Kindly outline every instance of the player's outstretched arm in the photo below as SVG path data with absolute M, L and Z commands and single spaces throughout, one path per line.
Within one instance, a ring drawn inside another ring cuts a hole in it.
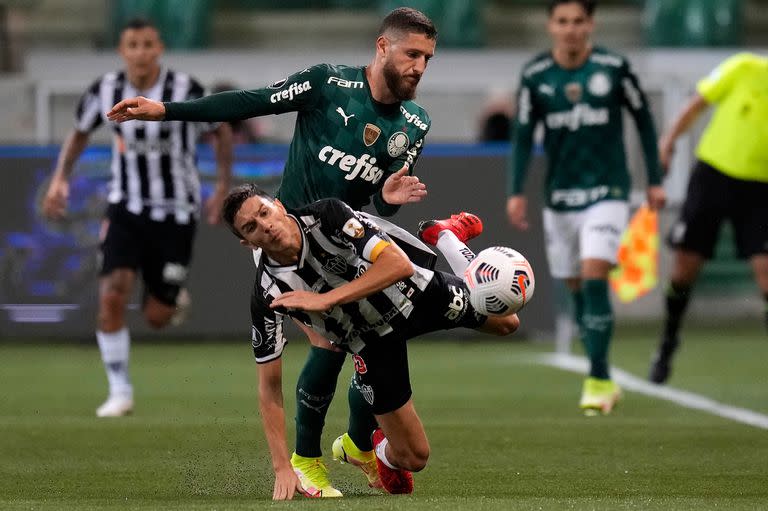
M 282 383 L 282 364 L 280 358 L 258 365 L 259 387 L 259 405 L 265 434 L 270 451 L 275 478 L 273 493 L 273 500 L 291 500 L 296 492 L 305 493 L 291 465 L 287 446 L 285 430 L 285 417 L 283 404 Z
M 108 119 L 115 122 L 123 122 L 131 120 L 138 120 L 157 121 L 165 119 L 165 107 L 162 102 L 151 100 L 142 96 L 135 97 L 123 100 L 116 104 L 112 108 L 107 114 Z
M 519 328 L 520 322 L 517 313 L 505 316 L 489 316 L 485 323 L 477 329 L 480 331 L 495 335 L 504 336 L 512 334 Z

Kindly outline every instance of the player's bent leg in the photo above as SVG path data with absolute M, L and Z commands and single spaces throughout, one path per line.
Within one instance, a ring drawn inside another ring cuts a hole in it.
M 143 305 L 143 316 L 148 325 L 156 329 L 161 329 L 170 324 L 171 320 L 176 312 L 176 306 L 165 303 L 161 301 L 153 295 L 148 294 L 145 299 Z
M 409 471 L 418 472 L 426 466 L 430 451 L 429 444 L 422 423 L 415 410 L 412 399 L 410 399 L 403 405 L 395 411 L 375 416 L 389 444 L 386 450 L 387 458 L 394 465 Z
M 406 403 L 395 411 L 376 415 L 377 420 L 381 427 L 374 432 L 373 441 L 379 473 L 384 489 L 390 493 L 413 493 L 413 478 L 411 472 L 422 470 L 426 466 L 429 456 L 429 444 L 422 424 L 415 410 L 412 400 L 410 398 Z

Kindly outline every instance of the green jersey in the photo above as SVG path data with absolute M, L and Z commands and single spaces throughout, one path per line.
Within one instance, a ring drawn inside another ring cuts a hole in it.
M 582 66 L 575 69 L 564 69 L 556 63 L 550 52 L 542 53 L 524 66 L 518 96 L 518 109 L 513 137 L 513 154 L 508 167 L 508 196 L 522 193 L 529 162 L 535 126 L 541 121 L 544 128 L 544 147 L 548 160 L 548 169 L 545 184 L 545 204 L 552 209 L 563 211 L 582 209 L 601 200 L 627 200 L 631 185 L 625 157 L 622 107 L 630 112 L 638 128 L 650 185 L 658 185 L 661 179 L 655 129 L 645 96 L 626 58 L 596 47 Z
M 372 198 L 379 215 L 393 215 L 399 207 L 385 203 L 381 195 L 382 186 L 389 175 L 408 164 L 411 175 L 431 123 L 424 109 L 412 101 L 385 104 L 377 102 L 372 96 L 365 74 L 365 68 L 319 64 L 296 73 L 265 88 L 245 91 L 226 92 L 183 103 L 166 103 L 166 120 L 205 119 L 225 121 L 293 111 L 298 112 L 295 129 L 279 191 L 276 196 L 289 208 L 298 208 L 323 198 L 339 198 L 356 210 L 370 203 Z

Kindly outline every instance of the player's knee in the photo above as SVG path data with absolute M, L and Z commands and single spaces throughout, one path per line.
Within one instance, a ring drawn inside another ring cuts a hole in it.
M 493 334 L 500 336 L 505 336 L 514 333 L 520 327 L 520 320 L 516 313 L 511 315 L 499 317 L 490 317 L 486 323 L 488 330 Z
M 428 444 L 422 446 L 412 447 L 407 450 L 399 460 L 398 466 L 404 469 L 413 472 L 417 472 L 423 470 L 426 466 L 429 458 L 430 452 Z
M 169 324 L 175 308 L 168 306 L 158 306 L 150 301 L 144 304 L 143 313 L 146 323 L 151 327 L 155 329 L 161 329 L 165 327 Z

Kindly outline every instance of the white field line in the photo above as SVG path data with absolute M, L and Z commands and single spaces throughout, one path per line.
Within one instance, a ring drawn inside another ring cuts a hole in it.
M 702 411 L 731 420 L 763 429 L 768 429 L 768 416 L 748 409 L 733 406 L 719 402 L 702 395 L 666 386 L 650 383 L 620 369 L 612 367 L 611 372 L 612 378 L 624 389 L 672 402 L 681 406 Z M 552 353 L 535 357 L 535 362 L 565 370 L 583 374 L 587 372 L 588 364 L 585 358 L 567 354 Z

